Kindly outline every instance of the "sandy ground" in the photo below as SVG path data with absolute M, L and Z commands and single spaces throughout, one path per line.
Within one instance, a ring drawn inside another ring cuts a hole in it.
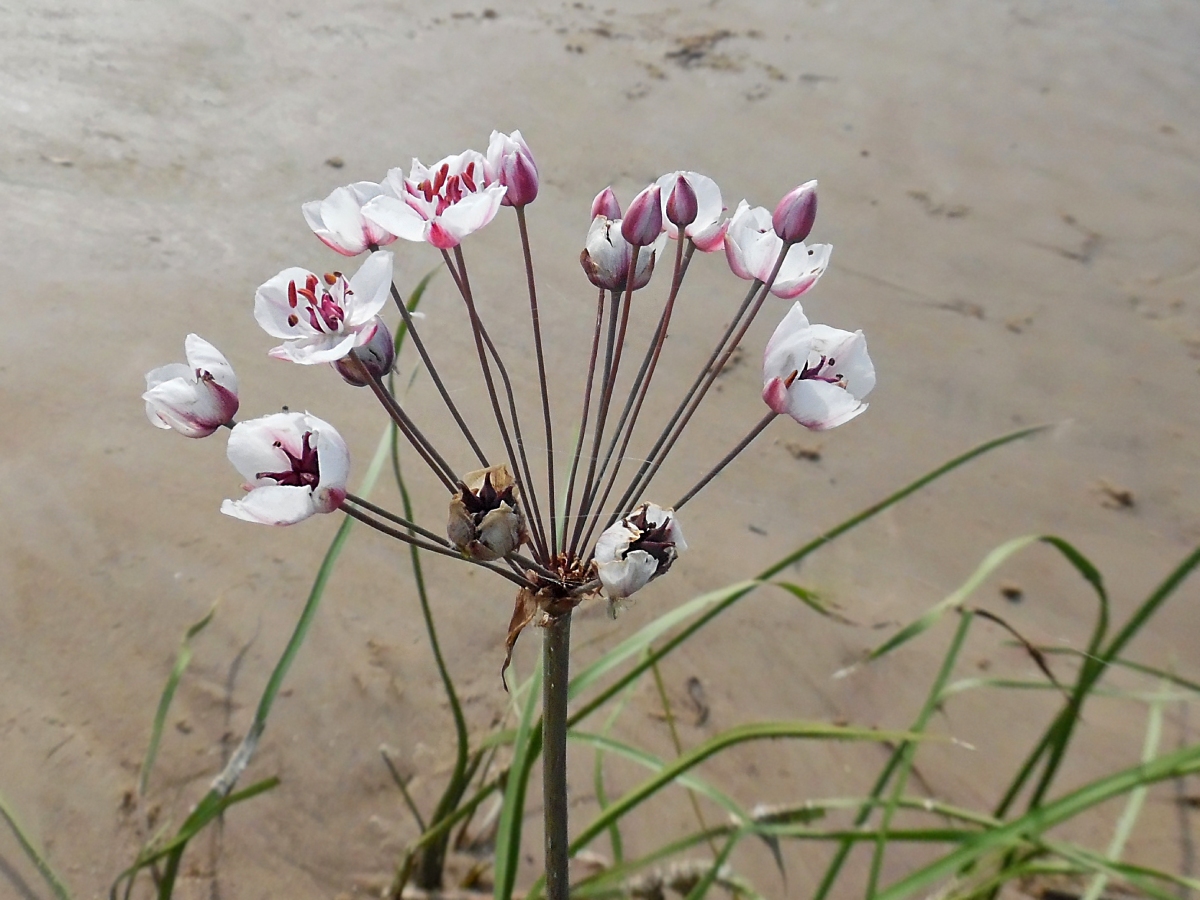
M 100 897 L 140 843 L 139 818 L 121 809 L 144 750 L 154 706 L 184 629 L 220 600 L 173 710 L 150 794 L 161 821 L 182 819 L 242 732 L 338 522 L 331 516 L 286 531 L 252 527 L 216 513 L 238 485 L 219 438 L 193 443 L 147 426 L 139 397 L 145 370 L 181 357 L 183 335 L 194 330 L 222 347 L 242 375 L 244 417 L 290 405 L 332 419 L 349 439 L 360 476 L 383 422 L 370 394 L 348 389 L 325 368 L 299 370 L 272 360 L 249 311 L 255 287 L 287 264 L 329 269 L 338 261 L 305 230 L 298 206 L 342 183 L 485 143 L 491 128 L 524 130 L 543 170 L 542 194 L 530 213 L 558 404 L 574 409 L 593 296 L 576 265 L 593 193 L 611 182 L 624 200 L 661 172 L 690 167 L 716 178 L 731 209 L 742 196 L 767 207 L 797 182 L 821 179 L 817 239 L 836 245 L 831 269 L 805 303 L 814 319 L 866 331 L 880 378 L 867 415 L 823 437 L 779 421 L 686 511 L 690 553 L 620 621 L 585 613 L 574 629 L 582 661 L 686 597 L 742 578 L 955 453 L 1025 423 L 1059 423 L 1051 434 L 986 457 L 815 556 L 794 577 L 867 626 L 905 621 L 958 586 L 995 544 L 1025 532 L 1057 532 L 1099 563 L 1123 616 L 1200 540 L 1200 249 L 1200 9 L 1190 2 L 712 2 L 700 6 L 564 3 L 355 4 L 192 2 L 14 3 L 0 4 L 5 49 L 0 64 L 0 216 L 7 329 L 0 333 L 0 502 L 7 524 L 0 556 L 0 786 L 80 898 Z M 220 846 L 202 840 L 187 859 L 187 896 L 317 898 L 376 891 L 414 830 L 377 752 L 386 743 L 428 809 L 446 772 L 451 736 L 402 553 L 386 539 L 362 532 L 351 541 L 247 778 L 280 776 L 280 788 L 229 814 Z M 888 632 L 824 621 L 779 592 L 747 599 L 663 667 L 688 747 L 736 723 L 789 717 L 903 727 L 917 711 L 949 628 L 847 679 L 830 677 Z M 923 750 L 921 789 L 953 803 L 988 808 L 1054 704 L 1051 696 L 989 692 L 956 697 L 936 725 L 969 745 Z M 510 601 L 507 583 L 431 562 L 438 621 L 475 730 L 482 732 L 507 706 L 497 676 Z M 880 748 L 774 743 L 711 761 L 703 773 L 746 804 L 861 792 L 884 757 Z M 1010 605 L 991 582 L 977 599 L 1038 642 L 1082 647 L 1095 607 L 1079 578 L 1048 549 L 1033 549 L 1003 571 L 1025 600 Z M 779 300 L 748 335 L 745 362 L 724 378 L 652 496 L 669 503 L 759 417 L 757 353 L 784 307 Z M 694 264 L 647 421 L 669 408 L 744 289 L 717 257 Z M 1062 788 L 1137 760 L 1146 713 L 1137 703 L 1100 700 L 1087 712 Z M 467 245 L 485 317 L 524 323 L 515 228 L 505 217 Z M 425 332 L 467 410 L 486 413 L 461 310 L 444 275 L 430 291 Z M 1197 587 L 1188 583 L 1131 651 L 1137 658 L 1199 677 Z M 1189 833 L 1167 787 L 1152 794 L 1128 854 L 1179 871 Z M 767 896 L 807 896 L 824 850 L 790 848 L 785 887 L 758 846 L 733 859 Z M 1036 678 L 1035 668 L 998 627 L 981 626 L 970 641 L 960 672 Z M 664 755 L 672 752 L 649 685 L 635 694 L 616 732 Z M 695 824 L 678 794 L 633 819 L 627 838 L 636 850 Z M 0 834 L 0 897 L 44 897 L 44 888 L 8 833 Z M 577 825 L 593 811 L 589 752 L 573 750 Z M 502 343 L 531 397 L 526 327 L 500 327 Z M 429 247 L 396 246 L 401 286 L 439 263 Z M 424 379 L 411 393 L 413 412 L 453 444 Z M 439 522 L 445 500 L 431 480 L 413 478 L 422 517 Z M 540 837 L 533 793 L 522 885 L 534 878 Z M 1069 833 L 1104 847 L 1113 809 Z M 689 679 L 698 679 L 711 714 L 699 726 L 689 713 Z M 537 635 L 523 639 L 514 665 L 525 674 L 536 661 Z M 642 773 L 614 764 L 610 792 L 633 786 Z M 1181 741 L 1186 721 L 1174 707 L 1164 741 Z M 886 869 L 895 878 L 915 859 L 899 852 Z

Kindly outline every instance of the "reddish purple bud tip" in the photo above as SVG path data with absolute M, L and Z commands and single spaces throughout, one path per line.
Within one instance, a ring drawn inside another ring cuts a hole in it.
M 677 178 L 666 203 L 666 218 L 678 228 L 683 229 L 694 222 L 698 213 L 698 201 L 695 191 L 685 177 L 681 174 Z
M 507 190 L 503 203 L 515 207 L 522 207 L 532 202 L 537 197 L 539 186 L 539 178 L 537 169 L 532 157 L 524 153 L 516 153 L 505 167 L 505 182 Z
M 772 222 L 775 233 L 786 243 L 796 243 L 803 242 L 811 232 L 815 219 L 817 208 L 817 182 L 814 180 L 799 186 L 782 198 L 774 212 Z
M 591 207 L 591 215 L 593 219 L 599 215 L 615 221 L 621 218 L 621 208 L 611 187 L 607 187 L 596 196 Z
M 644 247 L 654 243 L 663 232 L 663 219 L 661 203 L 661 192 L 658 184 L 653 184 L 638 194 L 631 203 L 622 221 L 621 229 L 622 235 L 629 244 L 636 247 Z

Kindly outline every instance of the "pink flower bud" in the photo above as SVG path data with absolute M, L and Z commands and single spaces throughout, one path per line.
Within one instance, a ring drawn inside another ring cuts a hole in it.
M 591 210 L 591 215 L 593 219 L 597 216 L 603 216 L 611 220 L 617 220 L 621 218 L 621 208 L 611 187 L 607 187 L 594 198 Z
M 663 232 L 663 217 L 661 203 L 661 190 L 657 184 L 653 184 L 642 191 L 635 197 L 622 221 L 621 234 L 629 244 L 636 247 L 645 247 L 654 243 Z
M 493 131 L 486 156 L 486 171 L 489 181 L 503 185 L 508 188 L 501 204 L 516 207 L 522 207 L 533 201 L 538 194 L 539 180 L 536 164 L 519 130 L 507 135 Z
M 667 219 L 678 228 L 685 228 L 696 220 L 698 213 L 698 202 L 696 192 L 681 172 L 677 177 L 675 182 L 667 198 L 665 209 Z
M 332 363 L 333 366 L 346 382 L 357 387 L 367 387 L 368 383 L 362 376 L 362 370 L 356 365 L 350 364 L 350 356 L 362 364 L 373 378 L 382 378 L 390 372 L 395 360 L 395 350 L 392 336 L 382 318 L 376 315 L 372 323 L 375 327 L 374 333 L 365 343 L 352 349 L 349 355 Z
M 772 219 L 773 229 L 780 238 L 789 244 L 802 242 L 808 237 L 814 224 L 817 208 L 817 183 L 814 179 L 796 188 L 785 196 L 776 207 Z

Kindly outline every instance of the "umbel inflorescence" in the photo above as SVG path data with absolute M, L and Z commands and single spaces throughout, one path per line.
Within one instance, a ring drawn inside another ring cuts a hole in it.
M 151 423 L 196 438 L 230 427 L 227 455 L 245 480 L 243 497 L 223 502 L 221 512 L 251 522 L 289 526 L 317 513 L 343 512 L 403 542 L 487 568 L 519 587 L 507 650 L 528 623 L 549 624 L 587 598 L 602 596 L 615 606 L 667 571 L 685 547 L 678 511 L 780 414 L 816 431 L 836 427 L 863 412 L 875 378 L 863 335 L 809 322 L 798 301 L 786 312 L 763 351 L 763 398 L 768 410 L 735 447 L 670 508 L 642 498 L 769 295 L 793 301 L 814 286 L 829 263 L 831 246 L 805 243 L 816 219 L 816 181 L 801 184 L 781 199 L 773 213 L 742 200 L 728 219 L 718 186 L 690 170 L 666 174 L 635 196 L 624 213 L 610 187 L 595 197 L 580 262 L 597 295 L 591 348 L 582 396 L 569 421 L 555 415 L 548 388 L 526 209 L 540 189 L 536 163 L 520 133 L 493 133 L 486 155 L 469 150 L 428 167 L 415 160 L 408 172 L 392 168 L 382 183 L 356 182 L 303 206 L 304 219 L 321 242 L 346 257 L 366 256 L 352 276 L 289 267 L 259 286 L 254 299 L 254 318 L 278 343 L 270 356 L 302 365 L 328 363 L 351 385 L 370 388 L 406 440 L 448 492 L 447 526 L 427 527 L 353 495 L 346 489 L 351 460 L 336 427 L 310 413 L 284 411 L 237 423 L 238 381 L 222 353 L 194 334 L 185 339 L 187 361 L 147 373 L 146 407 Z M 668 334 L 683 281 L 696 252 L 723 252 L 733 273 L 751 284 L 707 360 L 631 473 L 620 474 Z M 384 249 L 400 238 L 437 247 L 462 301 L 493 415 L 487 423 L 466 421 L 438 372 L 437 362 L 393 280 L 393 253 Z M 532 339 L 540 397 L 514 396 L 509 370 L 478 311 L 463 249 L 463 240 L 495 219 L 503 205 L 513 209 L 524 257 Z M 454 448 L 437 447 L 387 386 L 396 346 L 381 313 L 392 302 L 462 439 Z M 629 334 L 630 309 L 657 273 L 664 286 L 661 314 L 650 335 Z M 533 433 L 546 446 L 544 459 L 526 449 Z

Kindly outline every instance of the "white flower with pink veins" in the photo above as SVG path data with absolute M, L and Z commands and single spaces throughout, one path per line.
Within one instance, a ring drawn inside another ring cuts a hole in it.
M 742 279 L 768 282 L 785 242 L 775 233 L 771 212 L 762 207 L 750 207 L 744 199 L 739 205 L 729 223 L 724 242 L 727 259 L 733 272 Z M 792 299 L 808 291 L 817 281 L 828 266 L 832 248 L 829 244 L 806 244 L 798 242 L 791 245 L 782 265 L 771 286 L 771 293 L 784 299 Z
M 237 378 L 226 358 L 211 344 L 194 334 L 189 334 L 184 341 L 187 364 L 175 363 L 154 369 L 146 375 L 146 391 L 143 396 L 149 421 L 157 427 L 174 430 L 188 437 L 197 438 L 208 436 L 233 419 L 239 407 Z
M 371 254 L 349 281 L 340 273 L 331 273 L 321 277 L 297 266 L 286 269 L 259 287 L 256 293 L 254 315 L 261 327 L 272 336 L 285 339 L 285 343 L 269 351 L 272 357 L 302 364 L 336 362 L 371 340 L 378 326 L 376 316 L 387 302 L 392 285 L 392 253 L 379 250 Z
M 763 368 L 763 399 L 775 413 L 788 415 L 809 429 L 821 431 L 841 425 L 865 411 L 869 405 L 862 400 L 875 386 L 876 377 L 862 331 L 848 332 L 820 324 L 810 324 L 799 303 L 795 303 L 776 329 L 765 348 Z
M 379 184 L 371 182 L 357 182 L 336 189 L 323 200 L 303 203 L 302 210 L 305 220 L 316 236 L 330 248 L 345 256 L 354 256 L 393 242 L 396 237 L 363 216 L 362 209 L 369 201 L 384 192 Z
M 442 250 L 453 249 L 465 237 L 488 224 L 495 216 L 508 190 L 504 184 L 498 182 L 488 183 L 487 167 L 484 155 L 468 149 L 461 154 L 446 157 L 432 167 L 426 167 L 414 158 L 408 177 L 400 167 L 390 170 L 383 185 L 384 194 L 374 198 L 363 209 L 363 215 L 392 234 L 409 241 L 427 242 Z
M 344 440 L 332 425 L 307 413 L 283 412 L 236 424 L 230 436 L 227 449 L 228 459 L 246 480 L 246 496 L 239 500 L 224 500 L 221 513 L 250 522 L 273 525 L 291 525 L 318 513 L 327 513 L 338 509 L 346 497 L 349 471 L 349 454 Z

